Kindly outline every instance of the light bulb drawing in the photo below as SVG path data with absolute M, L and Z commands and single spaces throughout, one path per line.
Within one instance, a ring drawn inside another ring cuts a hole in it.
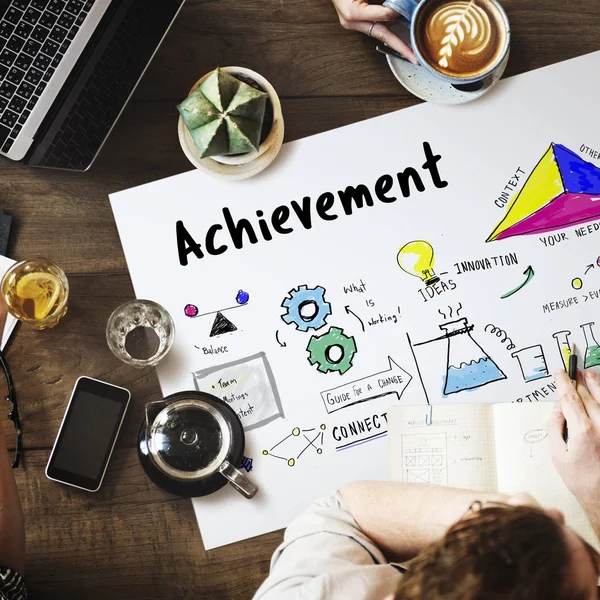
M 398 264 L 403 271 L 422 280 L 427 287 L 438 282 L 439 278 L 434 271 L 435 256 L 433 248 L 429 242 L 422 240 L 416 240 L 408 243 L 399 249 L 397 256 L 397 260 Z

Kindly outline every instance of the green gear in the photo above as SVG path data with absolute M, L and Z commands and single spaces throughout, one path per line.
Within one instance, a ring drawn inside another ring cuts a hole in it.
M 325 373 L 336 371 L 342 375 L 352 367 L 352 361 L 357 349 L 354 337 L 346 335 L 341 328 L 332 327 L 328 332 L 319 336 L 313 336 L 310 341 L 306 349 L 309 354 L 309 362 L 313 365 L 317 365 L 318 371 Z M 342 352 L 340 359 L 335 362 L 331 361 L 328 355 L 329 350 L 335 346 L 339 347 Z

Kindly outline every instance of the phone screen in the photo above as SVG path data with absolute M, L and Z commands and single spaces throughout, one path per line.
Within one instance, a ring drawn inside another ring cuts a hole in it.
M 80 378 L 74 389 L 61 429 L 50 458 L 47 469 L 47 477 L 90 490 L 95 490 L 99 488 L 119 430 L 129 399 L 129 392 L 124 389 L 87 378 Z

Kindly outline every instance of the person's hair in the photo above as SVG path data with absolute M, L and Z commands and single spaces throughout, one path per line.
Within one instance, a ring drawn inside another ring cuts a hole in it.
M 396 593 L 396 600 L 576 600 L 581 596 L 568 586 L 569 551 L 562 526 L 543 511 L 534 507 L 508 505 L 482 508 L 471 517 L 464 518 L 452 526 L 441 540 L 426 547 L 422 553 L 411 561 Z

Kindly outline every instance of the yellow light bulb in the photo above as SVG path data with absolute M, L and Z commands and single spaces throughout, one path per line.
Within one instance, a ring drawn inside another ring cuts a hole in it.
M 427 242 L 422 240 L 409 242 L 401 248 L 400 247 L 397 257 L 398 264 L 402 270 L 411 275 L 419 278 L 427 285 L 436 284 L 439 280 L 433 269 L 435 259 L 433 247 Z

